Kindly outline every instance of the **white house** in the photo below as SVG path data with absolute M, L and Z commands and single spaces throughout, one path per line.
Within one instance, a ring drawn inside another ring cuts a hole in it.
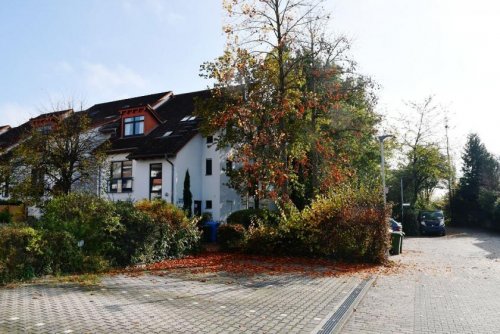
M 213 137 L 203 137 L 199 131 L 199 120 L 194 114 L 197 99 L 212 98 L 209 90 L 176 95 L 171 92 L 167 92 L 97 104 L 83 112 L 90 118 L 93 133 L 97 142 L 110 141 L 106 168 L 98 174 L 95 184 L 91 185 L 100 196 L 106 196 L 113 200 L 135 200 L 161 198 L 178 206 L 183 206 L 183 190 L 186 171 L 190 173 L 190 189 L 193 200 L 193 212 L 197 214 L 211 213 L 214 220 L 225 220 L 230 213 L 243 208 L 241 197 L 226 185 L 228 181 L 225 170 L 228 165 L 227 157 L 228 151 L 217 150 Z M 13 145 L 20 139 L 21 128 L 33 126 L 33 119 L 17 128 L 0 131 L 0 144 Z M 37 116 L 38 121 L 50 119 L 51 114 Z M 8 198 L 8 191 L 3 191 L 4 198 Z M 88 189 L 90 185 L 81 185 L 84 189 Z M 48 122 L 39 122 L 44 126 Z

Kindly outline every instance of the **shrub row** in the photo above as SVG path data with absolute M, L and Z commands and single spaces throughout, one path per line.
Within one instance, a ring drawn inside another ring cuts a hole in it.
M 169 257 L 179 257 L 198 248 L 200 233 L 196 225 L 197 221 L 188 219 L 182 210 L 162 200 L 134 202 L 129 201 L 116 203 L 90 195 L 82 194 L 71 194 L 51 199 L 43 208 L 43 217 L 31 227 L 20 225 L 8 225 L 0 228 L 0 284 L 16 279 L 26 279 L 36 276 L 47 274 L 98 272 L 109 268 L 156 261 Z
M 299 256 L 313 256 L 330 257 L 340 260 L 355 262 L 383 262 L 386 258 L 389 242 L 389 237 L 387 221 L 388 210 L 384 210 L 383 205 L 376 194 L 368 190 L 345 187 L 338 191 L 327 196 L 317 198 L 312 204 L 301 212 L 291 206 L 281 210 L 281 218 L 277 223 L 274 219 L 270 222 L 263 219 L 255 219 L 253 224 L 246 229 L 242 226 L 247 223 L 239 224 L 234 220 L 220 227 L 218 237 L 222 248 L 228 250 L 237 250 L 251 253 Z

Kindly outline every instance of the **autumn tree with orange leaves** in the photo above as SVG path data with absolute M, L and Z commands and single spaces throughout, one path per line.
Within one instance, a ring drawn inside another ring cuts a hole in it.
M 214 82 L 212 101 L 200 103 L 199 113 L 205 121 L 201 130 L 207 134 L 217 134 L 218 148 L 231 147 L 231 158 L 236 168 L 229 171 L 230 185 L 242 194 L 252 196 L 258 208 L 259 199 L 270 198 L 280 203 L 292 201 L 300 208 L 308 204 L 314 196 L 356 174 L 363 159 L 359 158 L 367 148 L 377 148 L 372 134 L 379 118 L 373 113 L 374 98 L 370 80 L 355 73 L 355 64 L 345 55 L 350 46 L 346 37 L 330 38 L 326 32 L 330 17 L 323 11 L 322 0 L 226 0 L 223 5 L 227 13 L 227 23 L 224 27 L 228 42 L 224 55 L 201 66 L 201 75 Z

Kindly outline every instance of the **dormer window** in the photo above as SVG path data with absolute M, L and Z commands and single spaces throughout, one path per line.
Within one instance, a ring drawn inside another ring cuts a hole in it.
M 140 135 L 144 134 L 144 116 L 137 116 L 133 117 L 129 117 L 124 119 L 124 136 L 131 136 Z
M 50 133 L 52 130 L 52 126 L 51 124 L 48 124 L 41 126 L 36 129 L 41 133 L 45 135 Z

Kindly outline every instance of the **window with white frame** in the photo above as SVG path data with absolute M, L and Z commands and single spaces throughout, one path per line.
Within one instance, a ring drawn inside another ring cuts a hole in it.
M 132 192 L 132 185 L 133 181 L 132 174 L 132 161 L 128 160 L 129 161 L 117 161 L 111 163 L 111 178 L 110 183 L 109 192 L 113 193 Z

